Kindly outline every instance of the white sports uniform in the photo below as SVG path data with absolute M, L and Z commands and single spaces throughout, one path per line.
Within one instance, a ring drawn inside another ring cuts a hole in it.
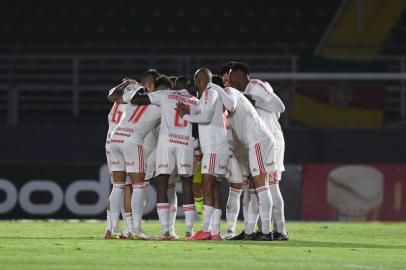
M 229 120 L 230 120 L 230 124 L 239 140 L 241 141 L 248 150 L 248 157 L 251 176 L 257 176 L 266 173 L 272 173 L 276 170 L 275 151 L 275 141 L 274 137 L 258 114 L 258 113 L 246 97 L 242 93 L 235 89 L 230 87 L 224 89 L 220 88 L 216 89 L 220 95 L 224 105 L 231 113 Z
M 179 175 L 193 175 L 193 167 L 194 153 L 193 148 L 192 125 L 187 121 L 181 118 L 176 111 L 177 103 L 180 101 L 190 108 L 190 113 L 195 114 L 197 110 L 198 99 L 189 94 L 187 90 L 162 90 L 147 94 L 151 103 L 161 106 L 162 112 L 159 136 L 156 153 L 156 175 L 165 174 L 172 174 L 176 164 Z
M 242 183 L 244 178 L 242 167 L 239 161 L 236 157 L 236 154 L 235 154 L 237 142 L 234 140 L 239 140 L 235 137 L 229 122 L 229 117 L 227 113 L 226 125 L 228 142 L 230 154 L 230 158 L 229 161 L 227 168 L 227 172 L 226 177 L 230 183 Z M 246 176 L 248 176 L 248 172 L 246 172 Z M 245 160 L 248 161 L 248 158 Z
M 113 179 L 110 161 L 110 143 L 111 135 L 113 131 L 116 126 L 121 120 L 125 111 L 125 108 L 126 104 L 122 104 L 114 103 L 108 115 L 108 122 L 109 126 L 107 134 L 105 149 L 106 149 L 106 156 L 107 164 L 111 182 L 112 185 L 113 183 Z M 130 177 L 126 176 L 126 184 L 130 184 L 132 183 Z M 110 89 L 109 94 L 114 90 L 115 89 Z
M 143 144 L 145 136 L 156 126 L 158 125 L 161 115 L 161 111 L 159 107 L 155 105 L 138 105 L 126 104 L 124 116 L 114 130 L 111 137 L 110 152 L 110 161 L 112 171 L 124 171 L 128 173 L 145 173 L 145 165 Z M 141 87 L 137 85 L 130 85 L 123 91 L 134 92 L 136 91 Z
M 217 176 L 222 176 L 226 175 L 228 163 L 230 156 L 226 126 L 226 121 L 227 113 L 216 90 L 213 89 L 220 86 L 210 83 L 207 88 L 203 93 L 199 101 L 198 110 L 197 114 L 190 114 L 184 115 L 183 119 L 189 122 L 196 123 L 198 124 L 200 144 L 203 155 L 201 171 L 202 174 L 209 174 Z
M 147 162 L 146 163 L 146 172 L 145 179 L 148 180 L 154 177 L 155 169 L 156 153 L 156 149 L 158 140 L 159 132 L 159 127 L 156 127 L 150 131 L 144 139 L 144 145 L 143 143 L 144 151 L 144 156 Z
M 258 80 L 251 80 L 248 84 L 245 90 L 244 94 L 251 96 L 254 101 L 255 99 L 255 106 L 261 118 L 265 123 L 275 138 L 275 148 L 277 171 L 276 180 L 280 180 L 282 172 L 285 171 L 284 162 L 284 157 L 285 143 L 283 133 L 280 125 L 278 120 L 280 113 L 285 110 L 283 103 L 275 93 L 269 83 Z

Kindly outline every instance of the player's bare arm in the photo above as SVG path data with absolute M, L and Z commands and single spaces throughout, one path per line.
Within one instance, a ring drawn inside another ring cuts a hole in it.
M 108 97 L 109 102 L 114 103 L 123 104 L 125 103 L 122 98 L 124 91 L 125 88 L 131 84 L 135 84 L 138 83 L 134 80 L 130 79 L 125 79 L 123 82 L 114 88 L 112 90 Z

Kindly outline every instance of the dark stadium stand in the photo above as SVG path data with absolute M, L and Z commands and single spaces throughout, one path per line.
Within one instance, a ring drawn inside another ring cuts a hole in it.
M 159 1 L 159 10 L 155 8 L 156 1 L 133 1 L 125 0 L 103 1 L 81 1 L 75 0 L 62 3 L 58 1 L 2 1 L 0 3 L 1 26 L 0 31 L 3 40 L 10 44 L 20 44 L 19 50 L 31 50 L 25 45 L 35 43 L 52 43 L 60 44 L 56 48 L 64 49 L 63 44 L 75 43 L 86 50 L 86 43 L 101 44 L 130 44 L 129 49 L 135 42 L 141 51 L 144 47 L 147 51 L 153 49 L 165 53 L 172 50 L 191 52 L 206 50 L 213 52 L 219 48 L 210 46 L 214 42 L 221 48 L 243 50 L 245 46 L 264 50 L 277 49 L 281 50 L 283 44 L 293 44 L 289 48 L 290 53 L 303 50 L 310 52 L 319 40 L 340 2 L 336 0 L 324 1 L 272 1 L 272 8 L 268 8 L 268 1 L 258 0 L 248 2 L 206 0 L 203 7 L 197 10 L 195 1 Z M 51 53 L 55 50 L 54 46 L 49 46 Z M 94 52 L 94 48 L 90 48 L 90 52 Z M 147 45 L 140 47 L 140 43 Z

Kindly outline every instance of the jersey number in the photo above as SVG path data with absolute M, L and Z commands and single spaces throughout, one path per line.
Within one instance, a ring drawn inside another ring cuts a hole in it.
M 188 125 L 188 121 L 184 120 L 179 116 L 178 112 L 176 112 L 175 119 L 175 121 L 174 126 L 176 127 L 180 127 L 182 128 L 187 126 Z M 185 103 L 185 107 L 188 109 L 190 109 L 190 106 L 186 104 Z
M 117 103 L 115 103 L 114 106 L 112 119 L 111 121 L 116 124 L 118 124 L 120 122 L 122 115 L 122 111 L 119 111 L 118 108 L 119 107 Z
M 148 105 L 140 105 L 142 106 L 137 106 L 134 111 L 129 120 L 129 122 L 137 123 L 147 108 Z

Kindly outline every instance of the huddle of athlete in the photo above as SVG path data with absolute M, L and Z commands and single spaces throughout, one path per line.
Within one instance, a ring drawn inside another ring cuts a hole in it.
M 198 69 L 194 76 L 194 83 L 186 77 L 169 77 L 160 74 L 155 70 L 147 70 L 140 83 L 132 79 L 123 79 L 122 83 L 109 91 L 108 100 L 114 104 L 109 115 L 109 129 L 106 142 L 106 153 L 113 186 L 107 208 L 107 227 L 105 239 L 178 240 L 175 228 L 177 201 L 175 187 L 176 181 L 181 181 L 183 209 L 185 217 L 185 240 L 257 240 L 261 241 L 288 240 L 284 215 L 284 203 L 279 187 L 279 183 L 284 167 L 283 163 L 285 146 L 283 134 L 278 120 L 280 115 L 286 109 L 268 82 L 250 78 L 249 66 L 241 62 L 229 62 L 221 68 L 219 75 L 215 75 L 207 68 Z M 156 181 L 157 191 L 157 202 L 156 207 L 161 227 L 159 237 L 151 237 L 141 229 L 143 210 L 147 199 L 146 190 L 149 181 Z M 227 231 L 221 235 L 220 230 L 222 205 L 219 181 L 229 182 L 229 194 L 226 207 Z M 235 232 L 242 194 L 245 228 L 239 235 Z M 196 211 L 199 215 L 202 225 L 199 231 L 193 233 Z M 119 224 L 121 214 L 126 224 L 126 233 L 121 232 Z M 192 95 L 194 86 L 200 99 Z

